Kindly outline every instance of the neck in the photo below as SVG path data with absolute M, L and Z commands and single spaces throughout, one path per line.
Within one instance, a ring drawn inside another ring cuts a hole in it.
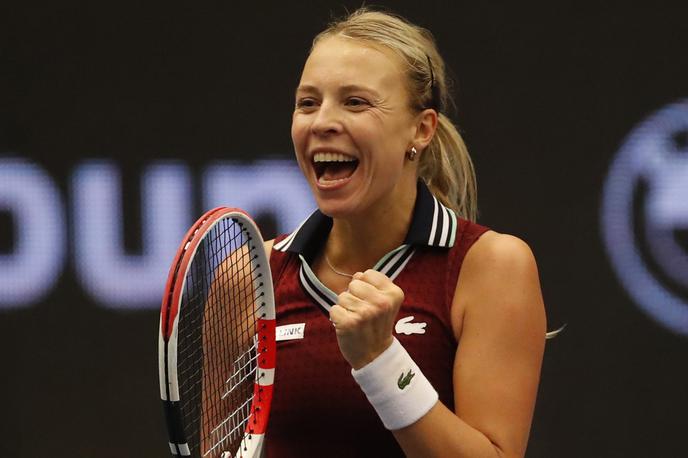
M 412 192 L 393 202 L 385 202 L 366 210 L 363 214 L 348 218 L 335 218 L 325 248 L 325 254 L 333 266 L 339 271 L 352 274 L 373 267 L 382 256 L 401 245 L 409 229 L 416 197 L 416 189 L 414 185 Z

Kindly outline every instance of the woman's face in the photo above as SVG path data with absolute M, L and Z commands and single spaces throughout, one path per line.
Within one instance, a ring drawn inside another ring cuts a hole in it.
M 409 108 L 405 77 L 400 58 L 388 50 L 349 38 L 333 36 L 320 40 L 307 59 L 296 94 L 296 102 L 292 125 L 292 137 L 298 162 L 311 188 L 321 211 L 333 217 L 354 216 L 372 208 L 384 209 L 409 196 L 415 188 L 416 176 L 415 162 L 405 162 L 405 154 L 413 144 L 417 121 Z

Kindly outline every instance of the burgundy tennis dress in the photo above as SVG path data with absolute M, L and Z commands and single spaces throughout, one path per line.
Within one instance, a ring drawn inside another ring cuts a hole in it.
M 322 248 L 332 225 L 332 219 L 316 211 L 291 234 L 280 236 L 275 240 L 270 261 L 275 289 L 278 334 L 274 397 L 266 437 L 268 458 L 311 457 L 394 457 L 403 455 L 392 434 L 384 428 L 376 413 L 352 377 L 350 367 L 340 354 L 334 329 L 328 318 L 329 310 L 336 301 L 336 295 L 319 281 L 309 266 Z M 452 371 L 457 345 L 451 326 L 450 309 L 461 265 L 467 251 L 487 228 L 457 217 L 434 197 L 423 183 L 419 181 L 417 199 L 409 231 L 403 244 L 382 258 L 374 268 L 390 277 L 406 294 L 397 319 L 394 334 L 411 356 L 437 391 L 441 402 L 453 410 Z

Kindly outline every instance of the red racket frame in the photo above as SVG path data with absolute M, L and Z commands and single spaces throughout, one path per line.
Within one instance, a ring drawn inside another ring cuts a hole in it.
M 262 237 L 256 225 L 246 212 L 238 208 L 218 207 L 203 214 L 192 226 L 185 235 L 173 260 L 165 287 L 161 308 L 159 336 L 159 362 L 160 394 L 164 404 L 170 440 L 169 445 L 173 455 L 191 456 L 190 451 L 184 435 L 179 408 L 179 383 L 176 364 L 176 333 L 183 289 L 187 272 L 199 245 L 204 236 L 223 218 L 238 218 L 246 225 L 250 235 L 260 247 L 256 252 L 257 257 L 256 264 L 261 266 L 264 296 L 260 299 L 266 303 L 262 310 L 264 316 L 257 321 L 258 348 L 259 355 L 254 384 L 254 395 L 249 417 L 242 442 L 243 446 L 237 451 L 230 451 L 237 457 L 258 457 L 262 451 L 270 411 L 276 359 L 276 327 L 272 279 L 266 254 L 262 248 Z M 228 451 L 221 456 L 231 456 Z

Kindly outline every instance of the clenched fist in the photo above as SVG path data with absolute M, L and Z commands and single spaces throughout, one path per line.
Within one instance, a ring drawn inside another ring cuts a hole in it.
M 338 296 L 338 303 L 333 306 L 330 311 L 330 319 L 335 326 L 336 334 L 341 353 L 354 369 L 359 369 L 373 360 L 391 345 L 394 323 L 401 305 L 404 299 L 404 292 L 385 275 L 375 270 L 368 270 L 363 273 L 359 272 L 354 274 L 347 290 Z

